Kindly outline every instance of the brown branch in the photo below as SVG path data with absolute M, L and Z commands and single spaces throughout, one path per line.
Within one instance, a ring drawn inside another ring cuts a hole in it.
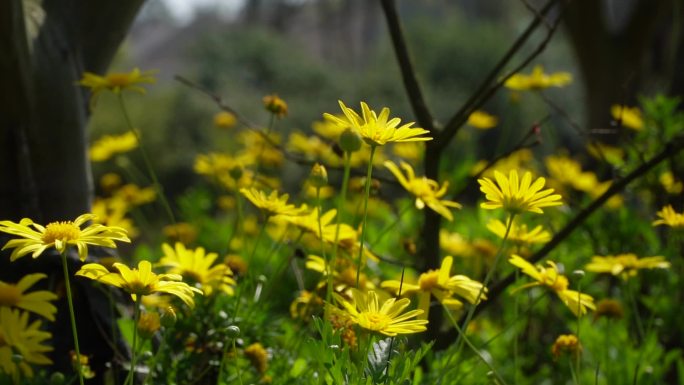
M 538 56 L 543 51 L 558 27 L 560 21 L 560 17 L 550 26 L 544 39 L 538 46 L 536 50 L 529 55 L 525 60 L 512 71 L 495 82 L 500 73 L 527 41 L 533 33 L 544 21 L 538 17 L 535 18 L 499 61 L 486 77 L 479 87 L 464 104 L 459 111 L 455 113 L 445 126 L 439 137 L 435 139 L 436 146 L 440 148 L 446 147 L 451 140 L 458 132 L 472 112 L 483 105 L 503 84 L 509 77 L 518 72 Z M 540 16 L 548 14 L 558 0 L 550 0 L 539 12 Z M 494 85 L 490 86 L 494 81 Z
M 684 149 L 684 136 L 679 136 L 674 138 L 666 144 L 664 150 L 646 162 L 642 164 L 626 176 L 618 180 L 614 183 L 600 196 L 580 212 L 546 244 L 529 258 L 529 261 L 534 264 L 542 260 L 573 232 L 577 228 L 585 222 L 587 218 L 601 207 L 611 197 L 625 189 L 628 184 L 645 174 L 659 164 L 665 160 L 673 157 Z M 488 300 L 480 303 L 475 311 L 475 316 L 492 304 L 515 279 L 515 275 L 511 273 L 488 291 Z
M 382 6 L 396 56 L 401 72 L 405 88 L 411 105 L 417 120 L 420 126 L 434 134 L 436 129 L 433 118 L 427 106 L 417 79 L 413 65 L 410 58 L 406 42 L 397 12 L 396 7 L 395 0 L 381 0 Z

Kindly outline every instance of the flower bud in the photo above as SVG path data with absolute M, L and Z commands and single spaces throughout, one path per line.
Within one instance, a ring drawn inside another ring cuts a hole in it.
M 233 325 L 226 327 L 226 333 L 229 338 L 233 339 L 237 338 L 240 334 L 241 331 L 240 330 L 238 326 Z
M 275 94 L 264 96 L 262 100 L 264 105 L 265 109 L 273 114 L 279 118 L 286 116 L 288 112 L 288 107 L 285 101 L 279 97 Z
M 340 136 L 339 141 L 340 148 L 344 151 L 350 153 L 358 151 L 361 148 L 362 142 L 361 136 L 354 130 L 350 128 L 346 128 Z
M 150 313 L 141 314 L 137 324 L 137 330 L 139 334 L 142 339 L 149 339 L 159 330 L 160 326 L 160 317 L 158 313 L 154 312 Z
M 326 167 L 318 163 L 315 163 L 311 171 L 309 178 L 311 185 L 315 187 L 320 189 L 328 184 L 328 177 Z
M 52 385 L 61 385 L 65 383 L 65 377 L 63 373 L 59 372 L 54 372 L 50 377 L 49 384 Z
M 174 307 L 168 306 L 163 312 L 160 318 L 160 323 L 162 327 L 168 328 L 172 327 L 175 325 L 177 318 L 176 314 L 173 308 Z
M 214 115 L 214 126 L 218 128 L 227 129 L 231 128 L 235 126 L 237 122 L 237 118 L 233 113 L 226 111 L 222 111 Z

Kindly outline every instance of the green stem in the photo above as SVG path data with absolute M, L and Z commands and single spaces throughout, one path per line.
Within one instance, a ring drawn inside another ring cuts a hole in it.
M 443 305 L 444 312 L 446 313 L 453 326 L 459 335 L 459 336 L 465 343 L 481 360 L 484 364 L 488 367 L 495 378 L 501 385 L 505 385 L 506 383 L 499 373 L 497 372 L 495 368 L 482 354 L 467 337 L 463 331 L 458 325 L 457 321 L 453 317 L 453 316 L 447 307 Z
M 149 372 L 147 375 L 144 380 L 143 385 L 147 385 L 151 378 L 156 366 L 159 357 L 164 347 L 164 344 L 166 340 L 162 335 L 161 341 L 158 348 L 156 353 L 155 354 L 152 358 L 149 365 L 148 364 Z
M 478 304 L 489 282 L 492 278 L 504 249 L 515 217 L 515 213 L 510 215 L 507 221 L 507 225 L 505 233 L 501 243 L 497 251 L 492 267 L 486 274 L 485 279 L 476 299 L 475 304 Z M 464 339 L 465 333 L 459 333 L 459 334 L 455 343 L 457 347 L 455 353 L 449 356 L 446 367 L 448 367 L 451 363 L 452 358 L 461 356 L 460 355 Z M 460 329 L 464 331 L 466 330 L 473 316 L 476 306 L 477 305 L 472 305 L 467 314 L 464 322 Z M 444 376 L 444 372 L 440 376 L 439 384 L 441 382 Z
M 233 339 L 232 345 L 235 356 L 236 371 L 238 375 L 238 378 L 240 385 L 243 385 L 239 363 L 238 358 L 236 346 L 236 339 Z
M 333 281 L 332 273 L 336 266 L 336 262 L 338 254 L 339 242 L 339 237 L 342 218 L 342 210 L 346 201 L 347 192 L 351 166 L 351 153 L 344 151 L 344 171 L 340 195 L 337 204 L 335 239 L 334 240 L 332 256 L 329 266 L 329 274 L 327 275 L 326 304 L 330 303 L 332 295 Z
M 634 317 L 636 323 L 639 341 L 641 343 L 645 339 L 645 334 L 643 326 L 638 309 L 638 307 L 632 286 L 628 280 L 625 284 L 627 294 Z
M 368 203 L 370 192 L 371 179 L 372 173 L 372 169 L 376 146 L 371 146 L 370 158 L 369 159 L 365 184 L 364 201 L 364 206 L 362 223 L 362 227 L 360 239 L 359 252 L 357 261 L 356 284 L 355 286 L 358 290 L 360 278 L 360 273 L 362 268 L 363 254 L 365 238 L 367 215 Z
M 125 385 L 129 384 L 133 385 L 135 381 L 135 369 L 137 364 L 138 334 L 138 330 L 137 326 L 140 318 L 140 308 L 142 296 L 138 295 L 135 302 L 134 315 L 133 339 L 132 344 L 132 356 L 128 375 L 124 383 Z
M 66 253 L 66 249 L 60 253 L 63 269 L 65 285 L 71 325 L 74 343 L 74 348 L 77 356 L 76 363 L 80 385 L 84 385 L 84 381 L 78 337 L 75 314 L 74 310 L 72 293 L 69 276 Z
M 119 92 L 118 98 L 128 128 L 133 132 L 135 136 L 146 167 L 157 193 L 169 219 L 172 224 L 176 224 L 176 220 L 169 203 L 165 196 L 161 185 L 153 168 L 149 157 L 138 132 L 133 126 L 124 101 L 123 94 Z
M 373 243 L 378 244 L 387 233 L 391 230 L 398 224 L 400 223 L 402 218 L 409 209 L 413 206 L 409 200 L 409 204 L 404 207 L 397 215 L 396 219 L 382 230 Z

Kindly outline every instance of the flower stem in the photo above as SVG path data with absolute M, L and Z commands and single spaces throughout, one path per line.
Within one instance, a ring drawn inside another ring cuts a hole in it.
M 380 242 L 384 236 L 388 233 L 397 225 L 401 222 L 401 220 L 405 214 L 413 205 L 409 202 L 410 203 L 403 208 L 401 210 L 397 215 L 396 219 L 382 230 L 381 231 L 380 233 L 376 238 L 373 243 L 376 244 Z
M 335 269 L 339 244 L 339 237 L 341 224 L 342 210 L 346 201 L 347 190 L 350 176 L 351 162 L 350 160 L 351 156 L 350 152 L 344 151 L 344 171 L 340 195 L 337 204 L 335 239 L 334 238 L 333 250 L 329 267 L 327 278 L 326 299 L 326 303 L 330 303 L 332 295 L 333 280 L 332 273 Z
M 125 385 L 129 384 L 133 385 L 135 381 L 135 369 L 137 364 L 138 334 L 137 326 L 140 318 L 140 308 L 142 296 L 138 295 L 135 302 L 134 315 L 133 339 L 132 344 L 132 353 L 130 366 L 128 375 L 124 384 Z
M 84 385 L 84 381 L 78 337 L 77 330 L 73 301 L 66 255 L 66 249 L 60 253 L 63 269 L 65 285 L 71 325 L 74 343 L 74 347 L 77 357 L 76 359 L 79 382 L 80 385 Z
M 368 203 L 370 192 L 371 179 L 372 173 L 372 169 L 376 146 L 371 146 L 370 158 L 369 159 L 366 179 L 365 184 L 364 201 L 364 205 L 361 234 L 360 238 L 359 251 L 357 262 L 356 283 L 355 287 L 358 289 L 359 285 L 361 268 L 362 268 L 363 254 L 365 238 L 367 215 Z
M 472 343 L 467 337 L 463 331 L 458 325 L 458 323 L 453 317 L 453 316 L 447 307 L 443 305 L 444 312 L 446 313 L 453 326 L 458 333 L 460 338 L 480 359 L 490 370 L 499 384 L 504 385 L 507 383 L 505 381 L 501 376 L 494 367 L 482 354 Z
M 119 92 L 118 98 L 126 123 L 128 127 L 134 134 L 138 143 L 144 162 L 158 196 L 161 201 L 169 220 L 172 224 L 176 224 L 176 220 L 170 205 L 163 192 L 163 188 L 159 182 L 156 174 L 153 168 L 149 157 L 138 132 L 132 125 L 132 121 L 130 117 L 124 101 L 123 94 Z

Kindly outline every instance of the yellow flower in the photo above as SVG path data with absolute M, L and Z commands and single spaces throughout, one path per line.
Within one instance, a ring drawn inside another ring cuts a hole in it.
M 467 120 L 467 124 L 478 129 L 485 130 L 490 129 L 494 127 L 498 124 L 498 118 L 495 116 L 487 113 L 486 111 L 477 110 L 472 112 L 469 116 Z
M 51 351 L 52 347 L 43 344 L 45 340 L 51 338 L 51 334 L 41 330 L 41 321 L 37 320 L 29 324 L 29 313 L 7 308 L 0 308 L 0 373 L 4 373 L 13 379 L 14 383 L 19 383 L 21 377 L 33 378 L 34 373 L 31 364 L 42 365 L 49 365 L 53 363 L 44 353 Z M 17 354 L 23 358 L 18 362 L 13 358 Z
M 261 343 L 257 342 L 250 345 L 244 349 L 244 353 L 252 365 L 258 372 L 263 374 L 268 368 L 268 353 Z
M 197 238 L 198 232 L 196 228 L 192 223 L 184 222 L 177 222 L 176 224 L 168 225 L 163 228 L 163 232 L 166 237 L 173 240 L 180 242 L 184 244 L 189 244 L 194 242 Z
M 362 116 L 358 115 L 353 109 L 349 108 L 341 101 L 338 102 L 345 116 L 340 117 L 325 113 L 324 117 L 341 127 L 357 130 L 359 134 L 365 142 L 371 146 L 381 146 L 389 142 L 431 141 L 432 137 L 420 136 L 430 132 L 422 128 L 412 127 L 413 122 L 398 127 L 401 122 L 400 118 L 395 118 L 389 119 L 390 110 L 385 106 L 378 116 L 365 102 L 361 102 Z
M 611 319 L 621 319 L 624 315 L 624 311 L 622 306 L 620 302 L 616 300 L 612 299 L 604 299 L 597 302 L 596 306 L 596 310 L 594 314 L 594 320 L 603 317 Z
M 544 213 L 540 208 L 562 205 L 561 196 L 557 194 L 552 194 L 555 190 L 551 189 L 542 190 L 546 180 L 542 177 L 537 179 L 532 184 L 532 173 L 526 172 L 520 182 L 516 170 L 511 170 L 508 178 L 503 174 L 497 171 L 493 172 L 497 184 L 488 178 L 482 178 L 477 180 L 481 187 L 480 190 L 484 193 L 488 201 L 481 204 L 481 207 L 485 209 L 493 209 L 502 208 L 510 213 L 517 214 L 527 211 L 538 213 Z
M 551 348 L 554 358 L 558 359 L 563 352 L 567 352 L 575 357 L 581 353 L 582 348 L 577 337 L 572 334 L 567 335 L 560 335 L 556 340 Z
M 589 192 L 598 184 L 598 180 L 595 174 L 591 172 L 583 172 L 582 167 L 579 162 L 564 155 L 552 155 L 545 158 L 545 164 L 551 179 L 565 185 L 570 186 L 576 190 L 580 191 Z
M 656 256 L 639 258 L 634 254 L 629 253 L 613 256 L 593 256 L 591 262 L 584 267 L 588 271 L 600 273 L 608 273 L 616 276 L 620 276 L 625 280 L 636 275 L 638 270 L 643 269 L 652 269 L 656 268 L 665 269 L 670 268 L 670 263 L 666 261 L 663 256 Z
M 190 307 L 194 307 L 194 302 L 193 297 L 195 293 L 202 294 L 201 290 L 190 286 L 182 281 L 182 276 L 175 274 L 155 274 L 152 270 L 151 262 L 143 260 L 139 262 L 137 269 L 131 269 L 127 266 L 121 263 L 114 263 L 113 267 L 119 272 L 111 272 L 104 266 L 100 264 L 94 263 L 84 265 L 80 270 L 76 272 L 76 276 L 81 276 L 120 288 L 129 293 L 135 302 L 138 295 L 142 296 L 146 296 L 157 293 L 164 293 L 174 295 L 179 298 Z
M 134 184 L 129 183 L 121 187 L 114 192 L 112 196 L 114 198 L 119 198 L 131 206 L 137 206 L 152 202 L 156 199 L 156 190 L 153 186 L 142 188 Z
M 423 156 L 424 150 L 424 144 L 419 142 L 397 142 L 392 147 L 392 153 L 397 156 L 411 162 L 416 163 L 420 162 Z
M 288 111 L 287 103 L 276 94 L 273 94 L 265 96 L 262 99 L 265 109 L 275 115 L 276 117 L 281 118 L 287 115 Z
M 677 213 L 671 205 L 669 205 L 664 207 L 659 211 L 655 214 L 660 218 L 652 222 L 652 226 L 664 225 L 669 226 L 673 228 L 684 228 L 684 213 Z
M 644 123 L 642 117 L 641 110 L 637 107 L 629 107 L 621 105 L 611 105 L 611 114 L 613 118 L 617 121 L 623 126 L 632 129 L 636 131 L 641 131 L 644 127 Z
M 148 312 L 141 314 L 136 327 L 138 332 L 142 339 L 149 339 L 159 330 L 161 326 L 159 313 L 155 312 Z
M 151 84 L 156 82 L 156 79 L 152 76 L 156 71 L 149 71 L 141 72 L 137 67 L 128 73 L 112 73 L 102 76 L 88 72 L 85 72 L 82 79 L 77 84 L 89 88 L 92 94 L 91 99 L 91 107 L 94 106 L 97 98 L 101 92 L 108 90 L 116 94 L 118 94 L 125 90 L 128 90 L 143 94 L 147 91 L 139 84 Z
M 625 153 L 623 149 L 619 147 L 612 146 L 602 143 L 598 142 L 594 142 L 587 145 L 587 150 L 590 155 L 596 159 L 606 162 L 614 166 L 620 166 L 624 164 Z
M 314 313 L 323 306 L 323 300 L 314 292 L 303 290 L 300 291 L 298 296 L 290 305 L 289 311 L 292 318 L 301 320 L 305 322 L 309 321 Z
M 131 239 L 137 237 L 139 232 L 131 219 L 126 217 L 129 207 L 127 203 L 118 197 L 112 197 L 114 198 L 102 199 L 95 199 L 92 206 L 92 212 L 95 216 L 92 221 L 109 227 L 114 227 L 123 228 Z
M 406 173 L 405 177 L 393 161 L 386 161 L 384 164 L 392 173 L 407 191 L 416 197 L 415 204 L 416 208 L 423 209 L 426 205 L 439 214 L 446 218 L 447 220 L 452 221 L 453 217 L 448 207 L 461 208 L 461 205 L 456 202 L 440 199 L 446 194 L 449 182 L 445 182 L 440 186 L 438 182 L 430 179 L 424 176 L 420 178 L 416 178 L 413 168 L 409 164 L 402 161 L 400 165 Z
M 347 259 L 338 258 L 332 271 L 333 279 L 333 287 L 335 292 L 342 293 L 347 296 L 351 294 L 350 289 L 355 288 L 357 272 L 355 265 L 349 263 Z M 305 264 L 306 268 L 321 273 L 324 277 L 327 276 L 329 266 L 322 257 L 314 255 L 308 255 Z M 375 285 L 371 282 L 363 271 L 359 276 L 359 283 L 358 287 L 362 289 L 374 289 Z M 325 287 L 327 281 L 323 280 L 319 283 L 320 287 Z
M 298 208 L 293 205 L 287 203 L 289 196 L 288 194 L 279 195 L 277 191 L 273 191 L 267 196 L 263 191 L 253 188 L 242 188 L 239 192 L 258 208 L 270 216 L 272 215 L 295 216 L 304 215 L 305 208 Z
M 424 312 L 421 310 L 412 310 L 402 314 L 405 308 L 410 304 L 410 300 L 405 298 L 398 300 L 391 298 L 387 300 L 380 306 L 378 302 L 377 294 L 372 290 L 365 293 L 352 288 L 352 301 L 351 303 L 335 293 L 335 298 L 343 307 L 350 320 L 354 323 L 365 329 L 381 333 L 388 336 L 395 336 L 398 334 L 411 334 L 425 331 L 428 320 L 409 320 Z
M 551 234 L 540 225 L 529 231 L 526 224 L 519 224 L 514 221 L 509 231 L 508 240 L 517 245 L 528 245 L 536 243 L 547 243 L 551 238 Z M 506 233 L 507 225 L 499 220 L 492 219 L 488 222 L 487 227 L 490 231 L 502 239 Z
M 524 285 L 513 290 L 513 292 L 517 292 L 518 290 L 535 286 L 545 286 L 554 291 L 565 305 L 577 316 L 586 314 L 587 308 L 595 310 L 594 300 L 590 295 L 576 291 L 568 289 L 568 278 L 558 272 L 557 265 L 551 261 L 547 261 L 547 267 L 539 265 L 535 267 L 527 261 L 517 255 L 511 255 L 509 262 L 520 269 L 524 273 L 536 280 L 535 282 Z
M 17 308 L 33 312 L 42 316 L 51 321 L 55 321 L 54 315 L 57 311 L 57 308 L 49 302 L 57 299 L 57 295 L 51 292 L 44 290 L 35 291 L 28 293 L 24 293 L 38 281 L 48 276 L 46 274 L 38 273 L 25 275 L 17 284 L 9 284 L 0 280 L 0 308 Z
M 128 152 L 138 147 L 138 142 L 135 134 L 132 130 L 120 135 L 105 135 L 92 144 L 89 151 L 90 160 L 93 162 L 101 162 L 109 160 L 113 156 L 119 154 Z
M 213 120 L 214 126 L 218 128 L 228 129 L 234 127 L 237 122 L 237 118 L 233 113 L 226 111 L 222 111 L 215 114 Z
M 118 227 L 111 227 L 98 224 L 92 224 L 81 230 L 81 225 L 90 220 L 96 219 L 93 214 L 83 214 L 73 221 L 53 222 L 44 227 L 27 218 L 22 219 L 19 223 L 8 221 L 0 221 L 0 231 L 22 237 L 18 239 L 12 239 L 6 243 L 3 249 L 14 248 L 9 260 L 13 261 L 31 252 L 33 258 L 37 258 L 48 248 L 55 247 L 60 253 L 64 253 L 69 244 L 77 247 L 80 259 L 84 261 L 87 256 L 87 244 L 112 248 L 116 248 L 115 241 L 130 242 L 125 229 Z
M 562 87 L 572 82 L 572 75 L 567 72 L 558 72 L 550 74 L 544 73 L 542 65 L 538 65 L 533 68 L 531 75 L 519 74 L 515 74 L 505 81 L 504 86 L 510 89 L 518 91 L 531 90 L 539 90 L 552 87 Z
M 676 178 L 671 171 L 666 171 L 659 176 L 659 180 L 665 191 L 671 194 L 676 195 L 681 193 L 684 189 L 684 183 Z
M 169 273 L 181 275 L 184 279 L 189 279 L 191 283 L 197 284 L 199 288 L 203 290 L 206 295 L 211 295 L 214 289 L 219 290 L 229 295 L 234 295 L 233 285 L 237 282 L 231 277 L 233 274 L 228 266 L 222 263 L 214 265 L 219 254 L 213 253 L 205 253 L 204 249 L 200 247 L 193 250 L 188 249 L 181 243 L 176 243 L 174 248 L 164 242 L 162 248 L 164 255 L 159 262 L 158 266 L 170 268 Z
M 450 272 L 453 261 L 452 256 L 448 256 L 443 259 L 440 270 L 431 270 L 421 274 L 417 284 L 392 280 L 382 282 L 381 287 L 389 289 L 398 294 L 400 286 L 402 291 L 402 295 L 408 295 L 414 293 L 420 293 L 418 308 L 424 312 L 418 319 L 427 319 L 431 297 L 432 295 L 442 304 L 451 309 L 459 309 L 463 306 L 462 302 L 452 297 L 455 294 L 472 304 L 487 299 L 486 295 L 487 289 L 479 282 L 462 275 L 451 276 Z

